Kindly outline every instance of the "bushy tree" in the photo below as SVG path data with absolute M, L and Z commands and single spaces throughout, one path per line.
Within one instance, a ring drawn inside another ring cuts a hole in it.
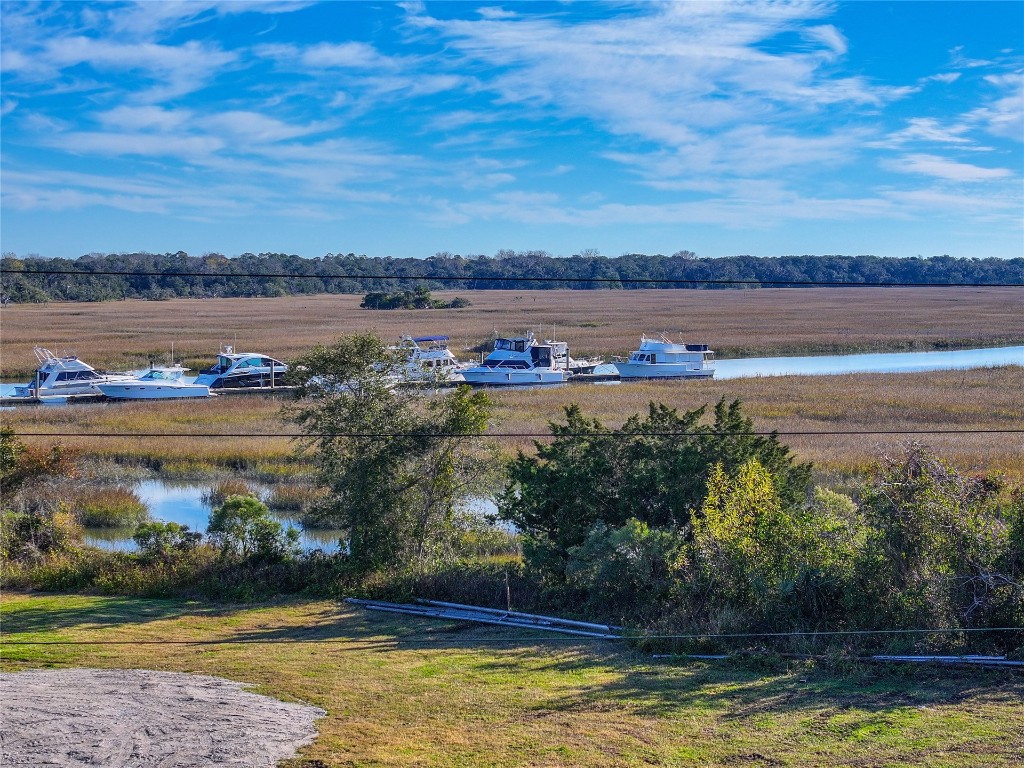
M 222 556 L 275 561 L 289 559 L 299 554 L 298 533 L 292 526 L 285 530 L 281 523 L 270 516 L 268 507 L 253 496 L 235 495 L 229 497 L 212 511 L 207 531 L 214 544 L 220 549 Z
M 673 532 L 665 529 L 654 529 L 631 517 L 622 527 L 610 528 L 599 521 L 590 531 L 581 545 L 570 549 L 566 572 L 569 587 L 582 593 L 587 615 L 640 624 L 650 621 L 662 611 L 678 585 L 680 560 L 685 549 L 685 542 Z
M 948 466 L 920 444 L 913 443 L 883 458 L 875 467 L 862 493 L 862 506 L 870 531 L 858 564 L 859 580 L 857 595 L 863 620 L 872 623 L 883 622 L 900 626 L 949 626 L 982 624 L 1008 604 L 1021 603 L 1020 573 L 1014 569 L 1021 555 L 1012 551 L 1019 546 L 1020 494 L 1014 495 L 1009 503 L 1001 499 L 1002 483 L 994 477 L 965 476 Z
M 608 429 L 596 419 L 586 418 L 577 404 L 565 408 L 566 423 L 549 425 L 555 440 L 547 444 L 536 443 L 536 455 L 519 454 L 510 465 L 508 482 L 499 503 L 500 514 L 527 535 L 526 552 L 532 563 L 552 575 L 562 573 L 571 548 L 580 545 L 597 522 L 617 529 L 633 518 L 653 528 L 669 528 L 688 536 L 694 516 L 699 515 L 713 469 L 720 464 L 724 473 L 732 473 L 753 457 L 771 477 L 779 502 L 789 508 L 803 503 L 810 474 L 810 464 L 796 464 L 788 448 L 774 435 L 755 435 L 752 421 L 743 415 L 739 401 L 727 403 L 723 400 L 715 405 L 712 424 L 704 424 L 705 407 L 682 413 L 663 405 L 651 403 L 646 417 L 632 415 L 620 429 Z
M 11 427 L 4 426 L 0 428 L 0 514 L 0 555 L 8 560 L 36 559 L 49 553 L 71 549 L 80 542 L 81 529 L 67 502 L 67 496 L 58 488 L 61 483 L 76 476 L 75 457 L 58 443 L 44 449 L 29 448 L 20 441 Z
M 302 427 L 304 437 L 299 449 L 313 457 L 321 485 L 330 491 L 314 511 L 320 525 L 343 528 L 347 533 L 346 548 L 351 561 L 363 569 L 419 561 L 437 556 L 452 542 L 456 509 L 469 496 L 488 488 L 493 462 L 488 447 L 471 437 L 485 432 L 492 407 L 487 394 L 464 387 L 430 399 L 394 385 L 401 375 L 404 361 L 372 334 L 344 337 L 330 347 L 316 347 L 293 365 L 300 388 L 300 404 L 287 409 L 285 413 Z

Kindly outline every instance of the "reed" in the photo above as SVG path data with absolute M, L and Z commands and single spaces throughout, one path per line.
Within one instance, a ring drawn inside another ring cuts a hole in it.
M 203 494 L 202 499 L 204 503 L 212 507 L 217 507 L 224 503 L 227 498 L 234 495 L 249 496 L 257 495 L 245 481 L 235 478 L 230 479 L 222 480 L 207 492 Z
M 268 506 L 273 510 L 297 512 L 302 512 L 308 509 L 324 496 L 324 491 L 310 484 L 305 483 L 285 482 L 274 485 L 267 500 Z
M 918 437 L 964 472 L 1001 471 L 1013 479 L 1024 479 L 1024 435 L 970 434 L 967 430 L 1020 428 L 1024 421 L 1024 369 L 1012 366 L 1000 368 L 912 373 L 796 376 L 704 381 L 640 382 L 609 386 L 577 385 L 542 389 L 493 391 L 496 419 L 491 432 L 546 433 L 548 422 L 560 420 L 563 406 L 577 401 L 587 413 L 614 427 L 655 400 L 683 410 L 726 399 L 741 399 L 758 429 L 788 432 L 824 432 L 932 429 L 964 431 L 954 435 L 922 435 Z M 228 397 L 192 403 L 162 402 L 15 409 L 3 415 L 15 430 L 60 432 L 64 443 L 87 457 L 153 469 L 167 476 L 200 480 L 225 471 L 272 483 L 295 478 L 309 468 L 293 460 L 294 440 L 274 434 L 293 431 L 295 426 L 280 419 L 281 399 L 266 397 Z M 801 460 L 814 462 L 821 474 L 818 479 L 841 484 L 870 463 L 883 447 L 909 438 L 882 435 L 785 436 Z M 533 450 L 533 439 L 526 437 L 500 440 L 506 454 Z M 135 437 L 131 433 L 194 432 L 196 437 Z M 90 437 L 89 432 L 128 433 L 119 437 Z M 239 436 L 208 438 L 200 435 L 224 431 Z M 48 444 L 56 438 L 25 438 L 26 442 Z
M 458 310 L 378 311 L 359 309 L 360 295 L 327 295 L 248 299 L 175 299 L 161 303 L 159 314 L 148 301 L 14 305 L 3 308 L 2 366 L 4 379 L 27 381 L 34 367 L 33 345 L 49 346 L 54 352 L 73 350 L 93 366 L 115 370 L 144 368 L 151 358 L 166 359 L 174 342 L 175 357 L 194 369 L 210 365 L 223 343 L 289 360 L 316 344 L 329 342 L 342 335 L 370 330 L 389 340 L 415 332 L 446 333 L 452 337 L 452 347 L 460 357 L 494 336 L 533 329 L 539 336 L 568 340 L 575 355 L 623 355 L 636 348 L 641 333 L 683 334 L 689 341 L 708 342 L 722 356 L 736 356 L 939 349 L 1024 343 L 1024 326 L 1019 322 L 1020 288 L 802 288 L 798 289 L 718 290 L 473 291 L 470 296 L 474 306 Z M 449 300 L 458 292 L 441 292 L 437 297 Z
M 133 527 L 149 518 L 149 509 L 135 491 L 122 486 L 114 487 L 88 487 L 79 491 L 71 499 L 72 509 L 81 525 L 88 527 L 118 528 Z

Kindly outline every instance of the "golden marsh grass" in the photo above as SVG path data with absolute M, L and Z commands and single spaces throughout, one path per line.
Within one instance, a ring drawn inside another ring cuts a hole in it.
M 72 350 L 96 368 L 119 369 L 144 367 L 149 359 L 166 360 L 174 342 L 175 356 L 194 369 L 211 364 L 222 342 L 286 359 L 345 334 L 372 331 L 389 340 L 405 334 L 443 333 L 452 337 L 452 349 L 460 356 L 494 335 L 528 331 L 569 341 L 576 356 L 628 354 L 643 333 L 683 334 L 688 341 L 709 343 L 723 356 L 741 356 L 993 346 L 1024 343 L 1024 290 L 1011 288 L 803 288 L 742 290 L 461 291 L 474 305 L 461 310 L 377 311 L 360 309 L 358 295 L 322 295 L 259 299 L 187 299 L 7 306 L 1 310 L 0 369 L 5 380 L 27 380 L 34 368 L 33 346 L 47 346 L 55 352 Z M 438 292 L 438 298 L 450 299 L 461 292 Z
M 686 411 L 723 398 L 742 400 L 757 429 L 785 432 L 826 432 L 906 430 L 964 430 L 964 435 L 924 434 L 916 437 L 962 469 L 971 471 L 998 470 L 1024 480 L 1024 434 L 968 434 L 967 429 L 1024 429 L 1024 368 L 1010 367 L 939 372 L 775 377 L 705 381 L 645 382 L 611 385 L 574 385 L 552 388 L 492 391 L 496 418 L 492 431 L 502 433 L 547 433 L 547 422 L 561 420 L 563 406 L 577 401 L 587 414 L 617 428 L 631 414 L 644 412 L 652 400 Z M 204 463 L 223 468 L 256 468 L 288 462 L 295 442 L 279 434 L 294 431 L 294 426 L 280 420 L 281 397 L 226 396 L 204 401 L 132 403 L 23 408 L 5 413 L 3 419 L 18 431 L 44 431 L 65 433 L 64 442 L 89 456 L 172 468 L 177 464 Z M 880 449 L 910 438 L 893 435 L 783 436 L 802 461 L 813 461 L 823 471 L 837 476 L 855 472 L 876 457 Z M 235 433 L 238 437 L 88 437 L 87 433 Z M 531 437 L 501 439 L 505 451 L 533 450 Z

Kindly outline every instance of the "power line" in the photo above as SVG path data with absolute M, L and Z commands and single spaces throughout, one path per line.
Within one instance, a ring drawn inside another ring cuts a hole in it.
M 247 273 L 183 272 L 103 270 L 91 271 L 50 269 L 40 270 L 17 270 L 0 268 L 0 274 L 53 276 L 62 275 L 90 276 L 154 277 L 286 279 L 408 281 L 462 282 L 575 283 L 602 284 L 699 285 L 735 285 L 841 287 L 995 287 L 1024 288 L 1024 283 L 913 282 L 784 280 L 680 278 L 561 277 L 493 276 L 401 275 L 347 274 Z
M 660 431 L 656 432 L 553 433 L 510 433 L 376 432 L 372 433 L 336 432 L 308 433 L 280 433 L 272 432 L 256 433 L 122 432 L 14 432 L 17 437 L 149 438 L 170 437 L 205 438 L 259 437 L 274 438 L 432 438 L 499 438 L 503 439 L 526 438 L 560 438 L 585 439 L 661 437 L 672 437 L 690 439 L 701 438 L 760 437 L 910 435 L 1024 434 L 1024 428 L 1002 429 L 959 429 L 871 430 L 829 431 L 757 431 L 686 433 Z
M 511 642 L 557 641 L 564 642 L 597 641 L 696 640 L 723 640 L 874 636 L 1000 633 L 1004 632 L 1017 633 L 1024 632 L 1024 627 L 975 627 L 971 628 L 924 628 L 869 630 L 854 630 L 724 633 L 649 634 L 642 633 L 605 637 L 533 635 L 506 638 L 487 636 L 473 639 L 473 643 L 492 642 L 506 643 Z M 0 639 L 0 645 L 22 646 L 27 645 L 192 645 L 306 644 L 366 645 L 430 643 L 451 638 L 447 634 L 443 637 L 396 637 L 384 640 L 339 638 L 283 638 L 279 637 L 259 638 L 243 637 L 211 639 L 170 640 L 166 639 L 82 640 L 16 640 Z

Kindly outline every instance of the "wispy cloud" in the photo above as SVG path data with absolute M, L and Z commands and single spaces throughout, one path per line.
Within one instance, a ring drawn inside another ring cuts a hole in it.
M 907 173 L 921 174 L 938 178 L 961 182 L 975 182 L 1006 178 L 1012 176 L 1013 172 L 1004 168 L 989 168 L 955 161 L 933 155 L 923 154 L 912 154 L 896 159 L 887 161 L 886 165 L 896 171 Z

